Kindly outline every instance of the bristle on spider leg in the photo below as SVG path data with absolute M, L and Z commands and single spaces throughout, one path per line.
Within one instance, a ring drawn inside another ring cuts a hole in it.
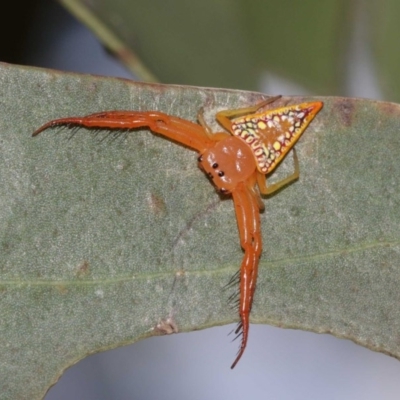
M 230 304 L 235 305 L 233 306 L 238 307 L 240 304 L 240 300 L 239 295 L 238 293 L 238 298 Z
M 78 131 L 78 129 L 79 128 L 76 127 L 72 128 L 71 132 L 67 138 L 68 142 L 69 141 L 75 136 Z
M 107 143 L 111 144 L 116 141 L 119 141 L 124 142 L 127 138 L 129 134 L 132 130 L 128 128 L 122 128 L 124 129 L 119 129 L 113 132 L 109 132 L 108 134 L 108 138 Z
M 238 307 L 238 305 L 236 304 L 232 304 L 228 306 L 231 307 L 229 308 L 235 311 L 237 311 Z
M 230 296 L 229 295 L 228 302 L 231 303 L 235 300 L 235 304 L 236 303 L 239 295 L 239 291 L 238 290 L 234 291 Z
M 116 132 L 107 132 L 105 138 L 104 142 L 108 143 L 106 144 L 111 144 L 113 142 L 115 138 Z
M 233 310 L 237 310 L 239 306 L 239 301 L 236 301 L 234 302 L 230 304 L 229 303 L 229 308 Z
M 59 128 L 55 130 L 56 135 L 58 135 L 62 133 L 64 133 L 64 131 L 71 129 L 71 127 L 67 125 L 56 125 L 55 127 Z
M 54 125 L 54 127 L 58 127 L 60 131 L 67 129 L 72 130 L 77 130 L 81 128 L 78 125 L 70 123 L 64 123 L 62 124 Z
M 117 138 L 118 139 L 123 142 L 126 141 L 126 140 L 129 135 L 129 134 L 132 130 L 128 128 L 122 130 L 118 133 Z
M 242 345 L 240 345 L 238 350 L 236 354 L 236 358 L 237 357 L 234 364 L 233 363 L 233 367 L 231 366 L 232 369 L 234 366 L 240 358 L 240 356 L 238 360 L 238 358 L 239 354 L 243 353 Z
M 103 137 L 102 134 L 104 134 L 104 130 L 102 129 L 97 128 L 93 129 L 90 129 L 90 134 L 95 138 L 97 142 L 99 142 L 101 141 Z M 100 134 L 100 139 L 99 137 Z
M 98 143 L 101 144 L 106 141 L 109 137 L 109 134 L 111 133 L 107 132 L 106 133 L 103 131 L 100 132 L 104 134 L 102 138 L 100 139 L 99 139 Z
M 235 330 L 235 334 L 238 334 L 243 328 L 243 323 L 241 322 L 239 322 Z
M 243 327 L 242 323 L 243 322 L 239 321 L 236 327 L 237 328 L 232 329 L 228 334 L 228 336 L 232 334 L 233 332 L 236 336 Z
M 233 338 L 231 342 L 234 342 L 235 341 L 243 335 L 243 331 L 240 332 Z
M 120 138 L 124 133 L 124 131 L 117 131 L 119 132 L 114 132 L 111 134 L 110 143 L 111 143 Z
M 232 288 L 233 287 L 239 286 L 239 283 L 241 282 L 237 281 L 238 282 L 233 281 L 232 283 L 228 284 L 226 284 L 223 288 L 223 290 L 227 290 Z
M 229 284 L 233 282 L 236 282 L 237 280 L 238 278 L 239 280 L 240 270 L 237 270 L 234 274 L 230 279 L 228 283 Z
M 69 141 L 75 136 L 79 129 L 78 127 L 74 125 L 75 126 L 70 127 L 66 125 L 60 125 L 60 130 L 59 128 L 56 132 L 57 136 L 59 134 L 66 133 L 63 131 L 68 130 L 68 132 L 67 136 L 64 136 L 63 134 L 63 140 L 68 141 Z
M 230 279 L 227 284 L 223 287 L 224 290 L 230 288 L 232 286 L 240 283 L 240 270 L 238 270 Z
M 35 131 L 33 132 L 32 136 L 36 136 L 40 134 L 42 132 L 48 129 L 53 128 L 60 128 L 55 132 L 60 132 L 66 128 L 76 127 L 78 126 L 77 124 L 60 121 L 52 121 L 42 126 Z

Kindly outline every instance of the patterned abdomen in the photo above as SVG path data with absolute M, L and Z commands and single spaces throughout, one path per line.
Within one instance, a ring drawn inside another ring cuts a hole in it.
M 258 169 L 262 174 L 267 174 L 271 172 L 298 140 L 308 125 L 322 107 L 322 102 L 311 102 L 294 105 L 237 118 L 232 120 L 232 133 L 246 143 L 251 149 L 254 155 Z

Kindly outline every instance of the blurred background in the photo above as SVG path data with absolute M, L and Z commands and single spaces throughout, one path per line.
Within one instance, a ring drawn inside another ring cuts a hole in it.
M 301 2 L 256 0 L 251 3 L 229 0 L 193 2 L 181 0 L 159 2 L 155 0 L 114 0 L 108 5 L 106 0 L 64 1 L 69 10 L 87 23 L 107 47 L 108 52 L 95 35 L 59 3 L 49 0 L 32 0 L 22 7 L 20 3 L 11 6 L 9 24 L 1 26 L 0 61 L 78 72 L 147 80 L 156 78 L 162 82 L 256 90 L 271 94 L 301 94 L 336 95 L 400 101 L 400 85 L 396 73 L 399 60 L 397 23 L 400 9 L 394 1 L 369 1 L 305 0 Z M 249 344 L 245 354 L 234 371 L 229 368 L 238 347 L 227 335 L 233 327 L 226 326 L 195 332 L 147 339 L 130 346 L 90 356 L 68 369 L 46 396 L 46 400 L 81 399 L 220 399 L 267 398 L 274 399 L 398 399 L 400 391 L 400 363 L 394 359 L 331 336 L 258 325 L 253 325 Z M 121 12 L 126 6 L 131 12 Z

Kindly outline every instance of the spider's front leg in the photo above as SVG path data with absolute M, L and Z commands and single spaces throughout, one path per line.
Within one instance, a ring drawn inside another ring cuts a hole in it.
M 240 322 L 235 332 L 237 334 L 242 334 L 242 339 L 240 348 L 237 356 L 231 368 L 234 368 L 244 352 L 248 340 L 249 324 L 249 318 L 255 290 L 259 261 L 262 249 L 262 243 L 260 227 L 259 199 L 256 198 L 257 194 L 252 189 L 248 187 L 248 183 L 242 181 L 232 192 L 239 231 L 241 246 L 245 252 L 240 269 L 240 289 L 239 308 Z
M 161 135 L 180 144 L 202 153 L 216 143 L 207 134 L 204 128 L 198 124 L 176 117 L 171 116 L 161 112 L 153 111 L 144 112 L 130 111 L 108 111 L 80 117 L 70 117 L 53 120 L 40 127 L 31 136 L 35 136 L 48 128 L 56 126 L 79 126 L 88 128 L 121 129 L 131 129 L 147 127 L 153 132 Z

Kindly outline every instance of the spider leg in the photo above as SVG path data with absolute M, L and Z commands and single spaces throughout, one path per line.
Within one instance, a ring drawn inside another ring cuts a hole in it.
M 259 259 L 262 251 L 262 244 L 260 228 L 260 216 L 258 203 L 253 191 L 249 188 L 248 183 L 242 182 L 232 192 L 239 231 L 241 247 L 244 249 L 244 257 L 241 264 L 240 273 L 240 285 L 239 308 L 240 322 L 238 328 L 234 333 L 239 333 L 241 330 L 242 336 L 241 345 L 237 356 L 231 368 L 234 368 L 244 352 L 248 340 L 249 324 L 249 317 L 253 301 L 253 297 L 255 289 L 258 270 Z
M 210 139 L 214 141 L 219 141 L 224 139 L 230 136 L 231 135 L 225 132 L 221 132 L 213 133 L 210 127 L 205 120 L 204 115 L 204 109 L 205 108 L 201 107 L 198 112 L 197 119 L 199 123 L 204 129 L 205 133 L 208 137 Z
M 258 183 L 257 178 L 258 180 L 258 170 L 257 173 L 252 175 L 249 179 L 248 181 L 248 185 L 247 186 L 254 198 L 258 205 L 259 211 L 263 212 L 265 210 L 265 206 L 263 201 L 260 195 L 258 189 L 257 191 L 256 186 Z M 261 174 L 264 179 L 265 182 L 265 176 Z
M 257 112 L 261 108 L 268 104 L 272 103 L 281 98 L 281 95 L 277 95 L 279 96 L 271 97 L 259 103 L 254 106 L 238 109 L 230 110 L 225 110 L 221 111 L 216 114 L 216 119 L 220 125 L 224 127 L 228 131 L 232 133 L 232 125 L 231 118 L 240 117 L 238 116 L 244 115 L 253 114 Z
M 77 126 L 91 128 L 118 129 L 134 129 L 147 127 L 154 133 L 161 135 L 180 144 L 195 150 L 201 153 L 214 144 L 215 140 L 210 139 L 204 127 L 192 122 L 160 112 L 152 111 L 147 112 L 125 111 L 108 111 L 80 117 L 72 117 L 53 120 L 40 127 L 31 136 L 35 136 L 48 128 L 56 126 Z
M 268 187 L 266 183 L 266 179 L 265 175 L 257 171 L 257 183 L 259 187 L 261 193 L 265 195 L 269 195 L 279 190 L 285 186 L 291 183 L 299 178 L 300 171 L 299 167 L 299 163 L 297 155 L 295 148 L 293 148 L 293 154 L 294 172 L 289 176 L 284 179 L 269 186 Z
M 197 119 L 199 123 L 204 129 L 207 135 L 208 136 L 210 137 L 212 135 L 212 131 L 210 127 L 205 120 L 204 115 L 204 108 L 202 107 L 198 110 Z

